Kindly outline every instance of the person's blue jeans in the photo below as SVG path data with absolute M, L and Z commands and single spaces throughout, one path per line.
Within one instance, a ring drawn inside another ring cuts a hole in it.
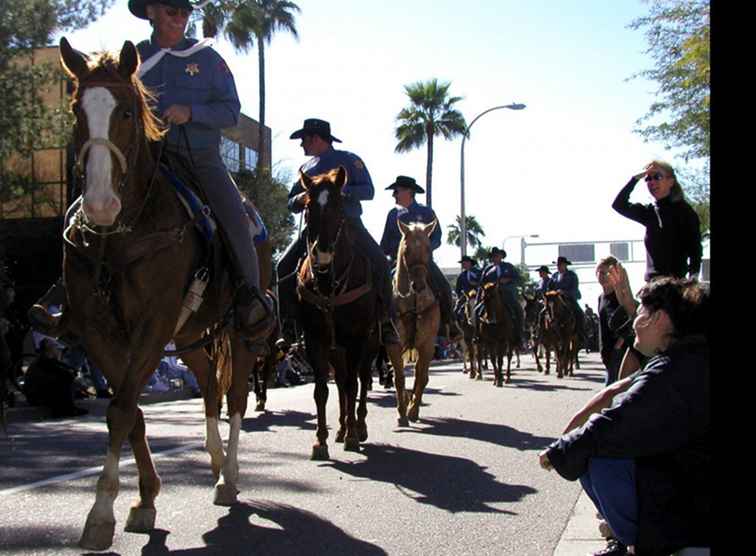
M 95 387 L 96 391 L 100 392 L 108 389 L 108 384 L 100 369 L 88 359 L 82 346 L 78 345 L 66 350 L 62 361 L 71 367 L 84 371 L 88 369 L 91 378 Z
M 634 459 L 612 458 L 600 458 L 596 457 L 589 460 L 589 469 L 580 479 L 583 488 L 596 507 L 600 512 L 619 541 L 626 546 L 635 545 L 638 537 L 638 506 L 635 475 L 636 467 Z

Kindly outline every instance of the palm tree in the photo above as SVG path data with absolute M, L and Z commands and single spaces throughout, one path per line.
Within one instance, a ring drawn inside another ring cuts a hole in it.
M 394 150 L 398 153 L 409 152 L 427 143 L 426 188 L 426 198 L 428 207 L 432 207 L 432 186 L 433 140 L 436 135 L 448 140 L 464 133 L 466 125 L 463 115 L 452 106 L 463 98 L 461 97 L 449 97 L 448 93 L 451 82 L 440 82 L 435 78 L 426 82 L 417 82 L 404 86 L 405 91 L 410 100 L 410 105 L 400 111 L 396 119 L 399 124 L 394 134 L 399 141 Z
M 223 23 L 228 20 L 223 32 L 237 51 L 246 52 L 256 44 L 258 48 L 259 82 L 259 118 L 258 147 L 260 151 L 257 162 L 257 173 L 260 174 L 262 167 L 262 150 L 264 142 L 265 112 L 265 42 L 269 45 L 276 31 L 287 31 L 298 40 L 298 34 L 295 24 L 295 14 L 301 11 L 296 3 L 285 0 L 227 0 L 218 5 L 215 9 L 207 10 L 203 24 L 203 28 L 223 27 Z
M 474 248 L 482 246 L 481 236 L 485 236 L 485 233 L 480 225 L 474 216 L 465 216 L 466 228 L 467 244 Z M 461 218 L 458 214 L 456 217 L 456 224 L 451 224 L 447 226 L 447 244 L 461 247 Z

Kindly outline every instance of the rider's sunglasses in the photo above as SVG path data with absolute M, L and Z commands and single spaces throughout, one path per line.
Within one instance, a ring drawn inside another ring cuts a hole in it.
M 181 8 L 177 8 L 170 6 L 162 6 L 165 13 L 167 15 L 170 17 L 175 17 L 179 15 L 183 18 L 188 18 L 191 12 L 191 10 Z
M 655 174 L 648 176 L 647 176 L 643 179 L 647 182 L 649 182 L 653 180 L 658 181 L 664 178 L 664 176 L 660 173 L 655 173 Z

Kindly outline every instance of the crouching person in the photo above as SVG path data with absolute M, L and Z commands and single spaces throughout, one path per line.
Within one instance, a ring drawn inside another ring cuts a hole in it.
M 540 465 L 547 470 L 554 469 L 565 479 L 580 481 L 586 493 L 606 520 L 614 535 L 606 549 L 594 554 L 605 555 L 641 554 L 666 556 L 686 546 L 710 546 L 711 500 L 709 370 L 709 349 L 706 337 L 709 306 L 709 291 L 695 281 L 664 277 L 650 282 L 640 292 L 640 307 L 633 324 L 636 337 L 634 347 L 650 358 L 643 369 L 601 391 L 573 417 L 560 438 L 539 454 Z

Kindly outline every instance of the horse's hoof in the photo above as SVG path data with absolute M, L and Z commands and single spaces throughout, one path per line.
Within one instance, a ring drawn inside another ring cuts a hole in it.
M 327 445 L 315 445 L 312 449 L 311 460 L 316 461 L 328 461 L 330 458 L 328 449 Z
M 498 380 L 495 385 L 500 388 L 503 387 L 503 382 L 502 380 Z
M 360 452 L 360 444 L 359 440 L 355 438 L 350 437 L 345 439 L 344 444 L 344 450 L 352 452 Z
M 102 551 L 111 547 L 115 530 L 115 521 L 109 522 L 98 522 L 88 517 L 81 537 L 79 541 L 79 546 L 84 549 L 89 550 Z
M 409 426 L 409 422 L 408 418 L 405 416 L 403 417 L 398 417 L 397 422 L 398 426 L 404 427 L 408 427 Z
M 481 381 L 483 380 L 483 378 L 482 374 L 477 374 L 479 375 L 476 375 L 475 379 Z
M 262 412 L 264 412 L 266 403 L 263 401 L 258 401 L 255 407 L 255 411 Z
M 335 441 L 336 443 L 340 443 L 344 442 L 345 435 L 345 431 L 342 427 L 337 433 L 335 437 Z
M 408 409 L 408 419 L 413 422 L 415 422 L 419 421 L 419 407 L 416 405 L 414 405 Z
M 232 485 L 222 483 L 224 484 L 216 484 L 214 494 L 214 499 L 213 501 L 214 505 L 223 506 L 230 506 L 237 502 L 238 489 Z
M 156 508 L 145 508 L 131 507 L 124 529 L 126 532 L 143 533 L 149 532 L 154 528 L 156 516 Z
M 368 434 L 367 427 L 365 426 L 363 427 L 358 427 L 358 436 L 359 442 L 365 442 L 368 438 Z

